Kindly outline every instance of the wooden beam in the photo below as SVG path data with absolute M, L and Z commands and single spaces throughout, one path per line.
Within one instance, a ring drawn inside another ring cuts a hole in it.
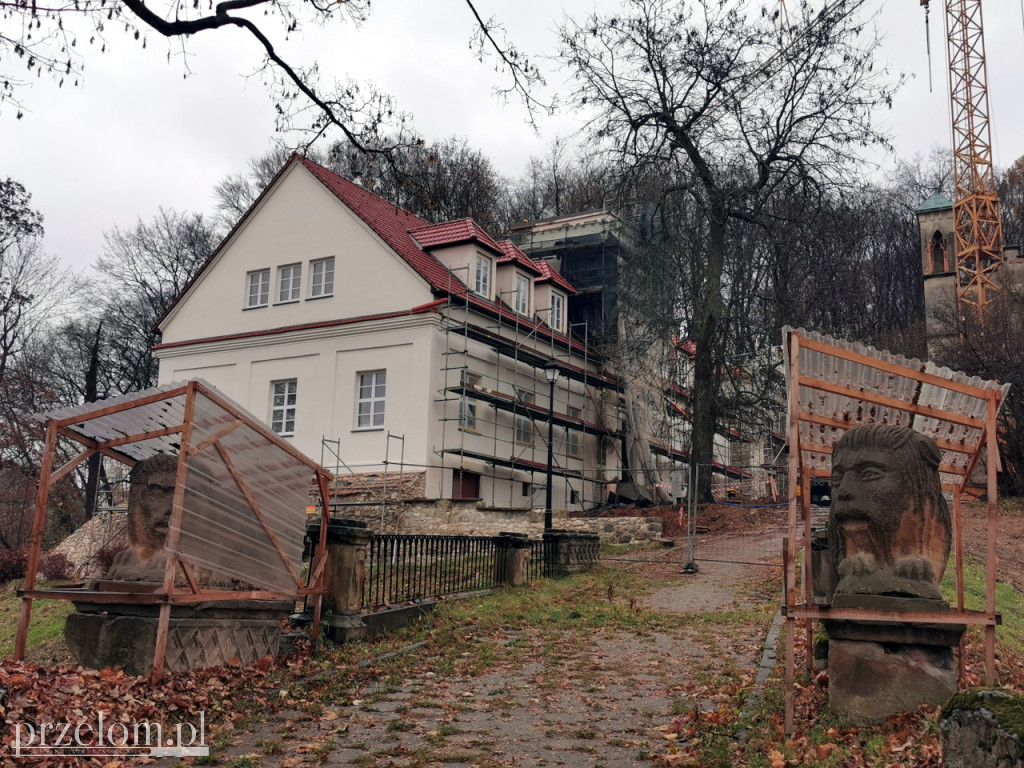
M 103 442 L 98 444 L 98 448 L 112 448 L 127 444 L 148 440 L 180 433 L 184 430 L 182 426 L 170 427 L 160 430 L 155 430 L 148 432 L 135 434 Z
M 71 424 L 83 423 L 106 416 L 150 404 L 172 399 L 186 393 L 188 385 L 157 394 L 150 395 L 100 408 L 96 410 L 57 420 L 58 427 L 65 427 Z
M 256 501 L 242 478 L 235 467 L 223 445 L 218 441 L 214 445 L 221 459 L 231 475 L 236 485 L 245 498 L 253 514 L 259 522 L 294 581 L 297 588 L 302 586 L 301 577 L 287 557 L 277 537 L 269 526 Z
M 847 421 L 825 416 L 800 412 L 798 417 L 801 422 L 840 429 L 844 431 L 861 424 L 862 422 Z M 936 445 L 943 450 L 969 455 L 973 455 L 979 450 L 980 444 L 969 445 L 945 440 L 935 439 Z
M 243 420 L 245 425 L 262 435 L 269 441 L 315 471 L 326 471 L 321 467 L 270 430 L 266 426 L 248 418 L 246 414 L 239 412 L 236 406 L 222 397 L 220 393 L 205 386 L 199 382 L 189 382 L 195 385 L 197 390 L 220 406 L 229 413 Z
M 137 462 L 133 459 L 114 450 L 100 447 L 99 443 L 84 436 L 65 427 L 58 427 L 57 431 L 59 435 L 74 440 L 80 444 L 96 450 L 100 453 L 129 466 L 133 467 Z
M 983 400 L 987 398 L 987 392 L 996 392 L 998 397 L 999 390 L 979 388 L 969 384 L 957 382 L 892 362 L 877 359 L 854 351 L 841 349 L 837 347 L 810 339 L 801 338 L 802 347 L 834 357 L 851 361 L 881 371 L 967 395 Z
M 866 402 L 944 421 L 980 429 L 984 428 L 985 422 L 979 419 L 969 417 L 943 410 L 906 401 L 858 389 L 844 385 L 827 382 L 807 377 L 800 377 L 799 382 L 800 386 L 843 396 L 856 400 Z
M 52 473 L 49 482 L 50 487 L 57 483 L 76 468 L 76 467 L 98 451 L 94 448 L 85 448 L 87 449 L 66 463 L 57 470 Z
M 241 419 L 235 419 L 217 432 L 189 449 L 189 456 L 196 455 L 228 435 L 239 427 L 245 425 Z

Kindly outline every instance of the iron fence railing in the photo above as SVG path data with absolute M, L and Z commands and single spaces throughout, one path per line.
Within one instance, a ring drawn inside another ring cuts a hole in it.
M 504 582 L 505 559 L 498 556 L 498 549 L 493 537 L 406 535 L 376 535 L 370 543 L 362 605 L 365 610 L 422 599 L 493 588 Z
M 527 566 L 527 581 L 533 581 L 549 575 L 550 564 L 554 559 L 547 554 L 549 549 L 553 551 L 555 543 L 549 540 L 531 540 L 530 553 Z

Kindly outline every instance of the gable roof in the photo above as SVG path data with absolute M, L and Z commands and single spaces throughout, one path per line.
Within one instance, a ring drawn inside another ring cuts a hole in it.
M 435 258 L 421 248 L 411 235 L 414 231 L 433 228 L 429 223 L 415 215 L 381 198 L 333 172 L 298 154 L 294 154 L 288 163 L 298 162 L 305 166 L 318 180 L 361 219 L 407 263 L 435 289 L 447 292 L 453 286 L 460 295 L 466 293 L 464 283 L 454 276 Z
M 552 281 L 570 293 L 576 292 L 568 281 L 543 262 L 534 262 L 509 241 L 500 245 L 470 218 L 433 225 L 297 153 L 293 154 L 156 323 L 158 328 L 203 274 L 288 168 L 295 164 L 301 164 L 343 204 L 368 226 L 418 274 L 428 283 L 435 294 L 461 297 L 470 304 L 493 315 L 515 319 L 521 325 L 524 321 L 498 302 L 489 302 L 471 293 L 464 282 L 423 248 L 467 242 L 477 242 L 502 255 L 498 261 L 514 260 L 539 275 L 535 282 Z M 572 347 L 585 348 L 569 336 L 550 329 L 536 321 L 536 328 L 553 337 L 565 338 Z
M 527 270 L 537 276 L 544 275 L 540 268 L 520 249 L 510 240 L 503 240 L 498 245 L 504 255 L 496 261 L 499 264 L 506 264 L 513 263 Z
M 551 266 L 548 261 L 542 260 L 533 261 L 542 276 L 537 278 L 536 282 L 540 283 L 549 281 L 571 294 L 575 294 L 576 291 L 570 283 Z
M 431 225 L 415 229 L 410 229 L 409 234 L 425 249 L 458 245 L 464 243 L 473 242 L 483 245 L 496 253 L 502 252 L 499 246 L 488 233 L 478 226 L 471 217 L 458 220 Z

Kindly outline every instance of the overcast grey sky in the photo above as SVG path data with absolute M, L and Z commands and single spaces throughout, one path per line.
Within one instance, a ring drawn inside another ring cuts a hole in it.
M 59 89 L 44 79 L 23 95 L 29 111 L 19 122 L 9 110 L 0 116 L 0 175 L 20 180 L 33 195 L 33 205 L 45 215 L 46 249 L 77 269 L 90 265 L 102 250 L 104 230 L 151 218 L 161 205 L 182 210 L 210 210 L 213 186 L 223 175 L 244 169 L 247 158 L 267 150 L 273 137 L 273 105 L 259 78 L 244 78 L 259 61 L 259 51 L 239 32 L 230 29 L 196 36 L 188 42 L 190 75 L 186 78 L 180 56 L 169 59 L 166 42 L 152 34 L 146 50 L 112 33 L 113 50 L 104 55 L 90 52 L 83 86 Z M 531 132 L 519 102 L 502 103 L 491 91 L 500 80 L 492 63 L 476 63 L 468 48 L 473 22 L 462 0 L 378 0 L 362 29 L 339 25 L 290 41 L 291 50 L 302 49 L 305 62 L 318 59 L 328 78 L 348 76 L 373 83 L 393 95 L 428 141 L 458 134 L 489 155 L 503 173 L 517 176 L 531 155 L 543 155 L 554 136 L 569 137 L 579 126 L 578 117 L 564 114 L 540 121 L 540 136 Z M 929 93 L 923 12 L 917 0 L 878 0 L 876 25 L 886 39 L 882 55 L 898 70 L 913 76 L 883 119 L 893 135 L 898 155 L 905 157 L 951 141 L 942 0 L 933 0 L 931 27 L 933 91 Z M 995 163 L 1003 168 L 1024 154 L 1024 99 L 1020 99 L 1024 27 L 1018 2 L 988 2 L 984 7 Z M 516 0 L 476 0 L 482 16 L 498 15 L 516 45 L 537 57 L 556 53 L 556 26 L 565 13 L 578 19 L 593 10 L 614 7 L 612 0 Z M 549 85 L 560 88 L 564 75 L 537 58 L 549 70 Z

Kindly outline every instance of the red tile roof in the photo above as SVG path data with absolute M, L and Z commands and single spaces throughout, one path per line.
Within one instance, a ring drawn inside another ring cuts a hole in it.
M 505 240 L 498 243 L 501 251 L 504 255 L 497 260 L 497 264 L 514 263 L 531 272 L 536 275 L 542 275 L 541 269 L 521 250 L 510 240 Z
M 279 177 L 294 163 L 300 163 L 358 217 L 362 220 L 439 294 L 465 297 L 474 307 L 525 326 L 534 326 L 555 338 L 562 338 L 573 348 L 583 350 L 584 346 L 566 334 L 555 332 L 542 323 L 525 320 L 498 302 L 488 302 L 469 292 L 464 282 L 454 275 L 423 248 L 462 242 L 477 242 L 503 255 L 498 261 L 513 260 L 538 273 L 537 282 L 551 280 L 569 292 L 576 293 L 569 282 L 543 262 L 533 262 L 509 241 L 499 245 L 470 218 L 433 226 L 419 217 L 385 200 L 295 152 L 263 192 L 257 202 L 272 188 Z M 255 208 L 255 202 L 157 322 L 157 328 L 211 264 L 216 256 Z M 244 336 L 283 332 L 295 328 L 284 328 L 239 335 Z M 192 343 L 196 340 L 161 347 Z M 205 341 L 221 338 L 213 336 Z M 350 321 L 334 321 L 343 324 Z
M 453 275 L 436 259 L 421 248 L 410 235 L 411 231 L 433 228 L 426 221 L 381 198 L 308 159 L 295 153 L 290 161 L 300 162 L 343 203 L 367 224 L 419 274 L 434 288 L 446 292 L 452 287 L 460 296 L 465 294 L 465 285 Z
M 478 226 L 471 217 L 410 230 L 409 234 L 413 236 L 422 248 L 427 249 L 438 247 L 449 246 L 470 242 L 475 242 L 483 245 L 496 253 L 502 253 L 501 249 L 491 236 Z
M 542 276 L 535 281 L 538 283 L 550 281 L 570 293 L 577 293 L 571 284 L 552 267 L 550 266 L 549 262 L 542 260 L 533 261 Z

